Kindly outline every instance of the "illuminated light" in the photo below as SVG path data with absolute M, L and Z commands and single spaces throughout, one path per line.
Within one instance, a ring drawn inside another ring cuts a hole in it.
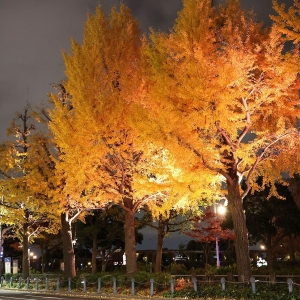
M 218 214 L 223 215 L 226 213 L 226 207 L 222 205 L 218 206 L 217 210 Z

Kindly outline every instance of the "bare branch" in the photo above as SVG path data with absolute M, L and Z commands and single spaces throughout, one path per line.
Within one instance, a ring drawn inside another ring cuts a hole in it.
M 246 120 L 247 124 L 244 128 L 238 139 L 237 144 L 241 144 L 240 143 L 245 136 L 249 131 L 251 124 L 250 114 L 248 108 L 247 102 L 245 98 L 242 98 L 242 100 L 246 113 Z

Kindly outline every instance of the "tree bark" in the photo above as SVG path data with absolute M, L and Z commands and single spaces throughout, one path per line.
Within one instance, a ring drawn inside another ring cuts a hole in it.
M 106 251 L 107 250 L 103 249 L 101 251 L 101 257 L 102 263 L 101 270 L 102 272 L 106 272 L 106 270 L 108 259 L 106 256 Z
M 96 274 L 97 272 L 97 242 L 98 242 L 97 238 L 97 234 L 94 234 L 93 237 L 92 255 L 92 274 Z
M 266 250 L 267 254 L 267 264 L 270 277 L 271 281 L 273 282 L 275 272 L 274 271 L 274 260 L 273 253 L 272 238 L 271 234 L 267 234 Z
M 211 243 L 209 242 L 210 243 L 205 242 L 201 242 L 201 247 L 202 245 L 203 252 L 205 256 L 205 265 L 206 267 L 209 263 L 209 258 L 211 247 Z
M 165 234 L 165 228 L 163 220 L 160 218 L 158 222 L 158 226 L 157 233 L 158 231 L 157 245 L 156 254 L 155 269 L 155 273 L 157 273 L 161 272 L 162 258 L 162 251 Z
M 131 210 L 124 209 L 125 221 L 124 229 L 125 237 L 125 244 L 126 266 L 126 274 L 128 278 L 132 278 L 137 271 L 136 250 L 135 226 L 134 217 L 134 212 Z
M 22 267 L 22 273 L 23 279 L 27 279 L 29 277 L 30 273 L 29 271 L 30 267 L 30 263 L 29 248 L 29 240 L 28 227 L 29 227 L 27 223 L 26 223 L 24 224 L 23 225 L 23 248 Z
M 290 242 L 289 244 L 290 260 L 290 261 L 294 261 L 296 260 L 295 253 L 295 235 L 293 234 L 292 233 L 289 237 Z
M 248 232 L 246 225 L 246 218 L 243 210 L 241 194 L 240 193 L 240 187 L 237 176 L 231 180 L 227 180 L 228 198 L 228 206 L 231 213 L 234 227 L 235 239 L 235 246 L 237 265 L 239 282 L 249 281 L 252 275 L 251 268 L 249 251 Z
M 75 257 L 73 245 L 72 240 L 72 234 L 71 225 L 69 221 L 68 222 L 67 217 L 65 213 L 61 213 L 61 225 L 62 225 L 61 229 L 63 245 L 63 252 L 64 270 L 64 274 L 68 277 L 75 277 L 76 275 L 75 262 Z

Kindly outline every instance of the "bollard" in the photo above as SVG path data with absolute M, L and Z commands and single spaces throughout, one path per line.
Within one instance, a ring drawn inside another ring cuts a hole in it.
M 29 289 L 29 284 L 30 280 L 28 276 L 27 278 L 26 289 Z
M 21 276 L 20 278 L 19 276 L 19 290 L 21 288 L 22 280 Z
M 255 279 L 256 278 L 252 277 L 250 279 L 252 289 L 252 293 L 256 293 L 255 283 Z
M 154 279 L 151 278 L 150 281 L 150 296 L 152 297 L 154 293 Z
M 98 278 L 98 288 L 97 292 L 100 293 L 101 293 L 101 278 Z
M 225 291 L 225 283 L 226 281 L 224 277 L 221 278 L 222 291 Z
M 45 280 L 46 282 L 46 288 L 45 286 L 47 292 L 49 288 L 49 279 L 47 275 Z
M 38 277 L 34 278 L 36 279 L 36 292 L 38 289 L 39 278 Z
M 13 278 L 12 276 L 10 279 L 10 288 L 12 288 Z
M 174 294 L 174 281 L 173 277 L 170 281 L 171 287 L 171 294 Z
M 131 295 L 134 295 L 135 293 L 135 285 L 134 282 L 135 284 L 134 278 L 131 278 Z
M 71 277 L 68 277 L 68 292 L 71 292 Z
M 193 277 L 192 280 L 194 288 L 194 291 L 197 292 L 197 278 L 195 277 Z
M 113 279 L 113 293 L 116 294 L 117 294 L 116 282 L 117 280 L 114 276 Z
M 85 294 L 86 290 L 86 277 L 84 277 L 83 280 L 83 291 Z
M 289 293 L 292 293 L 293 289 L 293 282 L 291 278 L 288 278 L 287 281 Z
M 58 276 L 56 284 L 56 290 L 59 291 L 60 285 L 60 280 Z

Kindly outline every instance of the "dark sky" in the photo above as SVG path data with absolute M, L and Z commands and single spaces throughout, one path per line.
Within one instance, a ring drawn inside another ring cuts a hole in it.
M 115 0 L 0 0 L 0 141 L 6 140 L 6 130 L 16 111 L 22 112 L 28 101 L 34 106 L 38 105 L 47 100 L 47 94 L 52 91 L 51 84 L 60 82 L 64 75 L 64 69 L 62 55 L 62 49 L 69 51 L 70 38 L 74 37 L 77 42 L 81 42 L 84 24 L 88 13 L 93 14 L 97 5 L 101 4 L 105 11 L 109 12 L 112 6 L 120 2 Z M 172 27 L 178 11 L 182 8 L 182 0 L 123 0 L 123 3 L 131 8 L 133 16 L 139 20 L 142 31 L 147 31 L 149 27 L 165 31 Z M 241 0 L 242 7 L 248 9 L 254 9 L 259 20 L 269 23 L 269 14 L 273 13 L 272 6 L 272 0 Z M 293 0 L 278 0 L 287 4 L 288 6 L 292 4 Z M 184 235 L 180 241 L 184 242 L 188 239 Z M 216 4 L 223 0 L 216 0 Z

